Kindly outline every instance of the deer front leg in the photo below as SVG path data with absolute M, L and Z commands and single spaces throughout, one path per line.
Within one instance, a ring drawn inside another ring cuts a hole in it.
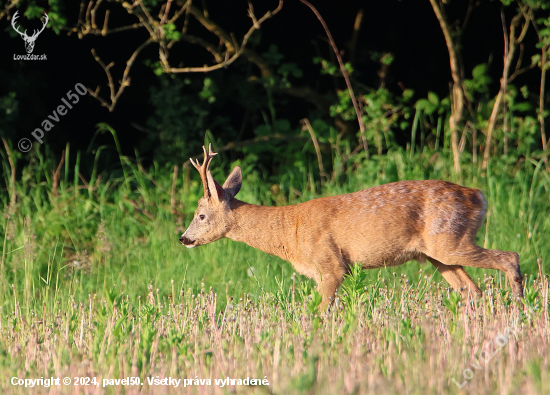
M 317 291 L 322 295 L 322 301 L 319 307 L 319 311 L 326 312 L 332 304 L 334 300 L 337 291 L 343 281 L 343 274 L 336 274 L 326 273 L 320 275 L 316 277 L 317 285 Z
M 348 265 L 341 253 L 339 248 L 335 245 L 329 233 L 318 239 L 318 244 L 311 251 L 311 257 L 309 261 L 313 263 L 314 269 L 313 277 L 317 284 L 317 291 L 322 295 L 322 300 L 318 311 L 325 313 L 331 306 L 335 298 L 336 293 L 343 281 Z

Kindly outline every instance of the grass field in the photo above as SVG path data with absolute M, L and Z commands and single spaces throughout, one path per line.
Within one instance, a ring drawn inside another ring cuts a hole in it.
M 319 190 L 301 174 L 286 174 L 281 185 L 268 185 L 254 167 L 245 167 L 243 186 L 238 198 L 251 203 L 290 204 L 325 195 L 344 193 L 403 179 L 443 179 L 482 189 L 489 204 L 487 220 L 477 236 L 479 245 L 520 253 L 527 295 L 523 303 L 512 302 L 506 277 L 494 271 L 467 269 L 486 292 L 479 301 L 462 300 L 431 266 L 412 262 L 397 268 L 355 272 L 344 284 L 331 314 L 323 321 L 317 309 L 319 298 L 312 281 L 295 274 L 291 264 L 229 239 L 191 250 L 182 247 L 177 240 L 190 220 L 203 189 L 194 173 L 156 165 L 146 170 L 122 157 L 122 166 L 111 172 L 95 170 L 89 179 L 79 178 L 79 155 L 60 166 L 51 159 L 37 154 L 17 163 L 14 153 L 2 152 L 3 175 L 0 196 L 3 208 L 0 229 L 2 247 L 0 287 L 0 388 L 9 393 L 37 393 L 53 391 L 61 393 L 262 393 L 293 394 L 382 393 L 386 394 L 495 393 L 550 393 L 549 263 L 550 259 L 550 178 L 541 161 L 508 165 L 495 160 L 485 175 L 473 166 L 466 166 L 460 179 L 450 174 L 450 159 L 419 152 L 412 160 L 399 151 L 358 164 L 343 177 Z M 24 387 L 24 379 L 61 378 L 59 385 Z M 221 181 L 230 169 L 220 161 L 213 163 L 214 177 Z M 123 385 L 126 377 L 139 378 L 139 385 Z M 64 377 L 71 377 L 71 385 L 61 383 Z

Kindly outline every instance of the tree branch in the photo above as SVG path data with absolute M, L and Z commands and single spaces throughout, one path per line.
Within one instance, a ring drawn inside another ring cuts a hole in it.
M 195 67 L 176 68 L 169 66 L 167 53 L 161 55 L 161 61 L 164 71 L 170 73 L 179 73 L 208 72 L 226 67 L 232 63 L 238 58 L 243 55 L 250 61 L 259 67 L 264 77 L 271 75 L 271 72 L 263 60 L 254 51 L 248 51 L 245 47 L 250 37 L 255 30 L 259 29 L 262 23 L 278 13 L 282 8 L 284 1 L 280 0 L 277 8 L 272 11 L 268 11 L 261 19 L 256 19 L 253 12 L 253 8 L 250 6 L 249 11 L 249 15 L 253 21 L 253 24 L 245 35 L 240 45 L 217 24 L 203 14 L 196 7 L 190 6 L 189 11 L 203 26 L 220 38 L 226 48 L 225 59 L 217 64 L 209 66 Z
M 169 0 L 160 7 L 157 20 L 153 16 L 152 11 L 139 0 L 135 0 L 131 3 L 127 2 L 121 3 L 128 13 L 138 18 L 139 22 L 131 25 L 108 29 L 109 9 L 105 14 L 103 26 L 100 30 L 96 23 L 96 16 L 103 0 L 96 1 L 90 0 L 86 8 L 85 1 L 81 1 L 78 25 L 71 31 L 78 31 L 79 39 L 89 34 L 104 36 L 113 33 L 145 26 L 151 37 L 133 52 L 131 58 L 126 62 L 126 66 L 119 88 L 115 88 L 114 80 L 110 69 L 115 63 L 105 65 L 93 49 L 94 58 L 104 70 L 107 76 L 110 93 L 109 102 L 99 96 L 99 85 L 94 91 L 88 88 L 89 93 L 112 112 L 125 87 L 130 83 L 129 72 L 136 58 L 143 48 L 153 42 L 159 44 L 159 60 L 164 72 L 171 73 L 207 72 L 227 67 L 237 59 L 242 56 L 259 67 L 263 77 L 270 76 L 271 72 L 268 66 L 262 58 L 253 51 L 247 49 L 246 46 L 253 32 L 260 28 L 262 23 L 276 14 L 282 9 L 283 0 L 279 0 L 278 8 L 267 12 L 260 18 L 256 18 L 251 4 L 249 4 L 249 16 L 252 20 L 252 25 L 239 44 L 233 35 L 225 32 L 220 26 L 210 19 L 207 14 L 192 6 L 192 0 L 188 0 L 170 16 L 171 7 L 173 0 Z M 214 56 L 216 64 L 191 67 L 172 67 L 168 60 L 170 48 L 178 41 L 182 41 L 199 45 L 207 50 Z M 201 24 L 218 37 L 225 47 L 225 52 L 220 52 L 215 45 L 201 38 L 187 34 L 188 18 L 192 14 Z M 174 24 L 185 12 L 185 19 L 183 29 L 177 38 L 171 37 L 167 39 L 165 27 L 167 23 Z
M 321 23 L 325 31 L 330 42 L 334 52 L 337 58 L 341 71 L 346 83 L 350 97 L 352 101 L 357 117 L 359 124 L 361 136 L 366 157 L 369 158 L 368 145 L 366 139 L 365 132 L 365 128 L 364 123 L 362 117 L 362 112 L 357 102 L 349 77 L 348 73 L 345 68 L 344 64 L 339 51 L 327 25 L 322 17 L 315 7 L 312 4 L 305 0 L 299 0 L 303 3 L 309 7 L 314 13 L 317 17 Z
M 85 35 L 99 35 L 103 36 L 124 31 L 136 29 L 144 26 L 142 22 L 119 27 L 112 29 L 108 29 L 108 23 L 110 10 L 106 10 L 103 26 L 100 30 L 95 21 L 96 16 L 98 9 L 101 4 L 102 0 L 97 2 L 95 6 L 93 6 L 93 1 L 89 2 L 87 8 L 85 5 L 85 1 L 80 2 L 80 9 L 78 21 L 75 27 L 69 29 L 68 35 L 70 35 L 74 32 L 78 32 L 78 36 L 81 40 Z M 86 7 L 86 12 L 84 15 L 84 10 Z
M 148 45 L 153 42 L 150 38 L 136 49 L 130 58 L 127 62 L 119 88 L 115 91 L 114 83 L 110 69 L 115 64 L 112 62 L 108 65 L 104 64 L 96 53 L 94 48 L 92 51 L 94 58 L 102 67 L 107 75 L 109 88 L 110 88 L 110 98 L 111 102 L 110 104 L 99 96 L 100 87 L 98 86 L 94 92 L 89 88 L 87 88 L 90 95 L 100 101 L 102 105 L 108 108 L 111 113 L 113 111 L 120 96 L 125 88 L 130 85 L 129 72 L 139 53 Z
M 550 138 L 548 141 L 545 131 L 545 120 L 544 116 L 545 110 L 545 105 L 544 100 L 547 68 L 547 56 L 549 52 L 549 45 L 546 37 L 542 36 L 539 30 L 538 24 L 533 13 L 531 13 L 530 17 L 540 42 L 542 44 L 541 53 L 541 59 L 539 64 L 541 69 L 541 81 L 539 91 L 539 112 L 538 117 L 541 130 L 541 138 L 543 151 L 545 151 L 550 144 Z M 535 66 L 538 63 L 532 63 L 531 66 Z M 547 156 L 544 161 L 547 162 Z
M 302 130 L 308 130 L 316 152 L 318 162 L 320 178 L 321 178 L 321 186 L 325 185 L 324 184 L 323 177 L 326 177 L 328 180 L 328 175 L 324 172 L 324 168 L 322 160 L 322 157 L 318 141 L 311 125 L 308 119 L 305 118 L 300 121 L 303 125 Z
M 350 63 L 354 68 L 355 64 L 355 60 L 357 40 L 359 35 L 359 32 L 361 27 L 363 16 L 363 9 L 359 9 L 354 24 L 352 36 L 349 46 L 350 54 Z
M 506 31 L 505 34 L 505 51 L 503 73 L 500 83 L 500 88 L 496 98 L 494 106 L 486 128 L 486 141 L 482 165 L 482 169 L 486 169 L 488 164 L 491 146 L 492 136 L 496 123 L 497 116 L 499 112 L 501 103 L 505 93 L 509 79 L 509 72 L 511 65 L 517 46 L 525 37 L 531 18 L 525 15 L 530 15 L 531 9 L 527 6 L 524 8 L 528 8 L 527 13 L 522 7 L 520 10 L 512 19 L 510 27 L 509 40 L 509 45 L 507 41 Z M 522 18 L 523 17 L 525 21 L 519 36 L 516 38 L 516 30 Z
M 9 11 L 18 4 L 20 0 L 8 0 L 5 6 L 3 11 L 0 11 L 0 20 L 6 15 L 10 16 L 9 15 Z

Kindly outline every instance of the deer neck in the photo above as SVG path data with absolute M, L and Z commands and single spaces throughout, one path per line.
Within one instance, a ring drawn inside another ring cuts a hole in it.
M 277 207 L 272 207 L 260 206 L 247 203 L 235 199 L 231 199 L 231 208 L 234 218 L 233 226 L 226 236 L 235 241 L 240 241 L 245 243 L 252 247 L 259 249 L 267 253 L 278 256 L 286 260 L 291 260 L 292 256 L 293 243 L 290 237 L 294 223 L 293 219 L 295 215 L 293 206 Z

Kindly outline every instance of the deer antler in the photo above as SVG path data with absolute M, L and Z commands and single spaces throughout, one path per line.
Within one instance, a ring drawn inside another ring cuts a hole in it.
M 11 22 L 13 29 L 17 32 L 22 36 L 28 37 L 26 34 L 26 29 L 24 33 L 20 32 L 16 26 L 15 24 L 18 17 L 18 12 L 20 11 L 16 11 L 13 16 L 12 18 L 12 22 Z
M 206 198 L 210 198 L 211 194 L 208 185 L 208 177 L 209 169 L 208 169 L 213 157 L 218 154 L 213 152 L 211 148 L 211 144 L 209 144 L 209 152 L 207 153 L 206 149 L 203 145 L 204 158 L 203 163 L 200 167 L 198 161 L 198 160 L 194 161 L 190 157 L 190 161 L 193 165 L 199 172 L 202 180 L 205 196 Z M 216 187 L 213 184 L 212 187 Z

